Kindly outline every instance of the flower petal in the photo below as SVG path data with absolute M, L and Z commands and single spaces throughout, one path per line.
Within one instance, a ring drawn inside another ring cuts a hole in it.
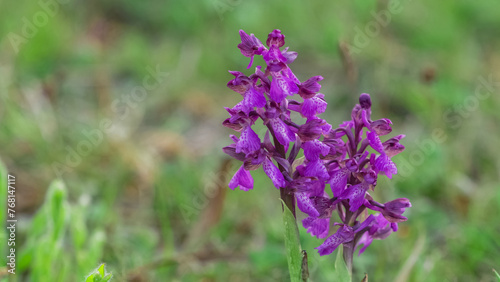
M 367 136 L 370 145 L 373 149 L 382 154 L 386 154 L 384 152 L 384 148 L 380 139 L 376 133 L 377 132 L 372 131 L 368 131 L 370 132 L 367 132 Z
M 261 55 L 266 49 L 262 43 L 254 36 L 254 34 L 249 35 L 242 30 L 239 31 L 239 32 L 241 39 L 241 43 L 237 45 L 243 55 L 247 57 L 250 57 L 251 59 L 250 63 L 247 68 L 250 68 L 252 64 L 254 55 Z
M 318 238 L 324 238 L 328 235 L 330 222 L 330 218 L 318 218 L 310 216 L 302 220 L 303 225 L 311 235 L 315 236 Z
M 278 61 L 284 63 L 288 62 L 287 61 L 286 57 L 284 57 L 282 53 L 277 46 L 271 46 L 268 52 L 264 54 L 263 58 L 269 65 L 269 63 Z
M 344 192 L 339 198 L 344 199 L 349 199 L 350 211 L 353 212 L 357 211 L 361 206 L 364 202 L 365 194 L 369 187 L 369 183 L 363 182 L 362 183 L 355 185 L 353 185 L 346 189 Z
M 250 108 L 252 111 L 254 107 L 263 108 L 266 104 L 266 99 L 263 93 L 257 91 L 255 88 L 251 87 L 245 92 L 244 98 L 244 102 L 248 108 Z
M 327 106 L 327 105 L 326 101 L 319 97 L 315 96 L 315 97 L 308 99 L 304 99 L 304 101 L 302 104 L 301 111 L 302 115 L 308 118 L 312 118 L 322 113 L 326 110 Z
M 318 140 L 311 140 L 313 141 L 309 141 L 302 143 L 302 147 L 304 151 L 304 155 L 308 161 L 315 161 L 319 159 L 321 155 L 325 156 L 329 153 L 330 149 L 330 147 L 326 145 L 322 142 Z
M 274 101 L 278 103 L 280 103 L 286 97 L 288 93 L 282 88 L 287 86 L 287 84 L 281 76 L 278 77 L 275 77 L 271 82 L 270 94 L 270 98 Z
M 270 96 L 273 101 L 280 103 L 285 97 L 293 95 L 297 93 L 299 89 L 297 85 L 290 79 L 286 77 L 278 72 L 270 72 L 273 76 L 271 83 Z
M 387 155 L 383 154 L 378 157 L 375 161 L 375 167 L 379 172 L 380 173 L 384 174 L 390 179 L 391 179 L 393 174 L 397 174 L 397 167 Z
M 350 174 L 350 171 L 346 168 L 341 168 L 337 170 L 335 170 L 331 175 L 331 179 L 327 182 L 329 183 L 334 196 L 339 197 L 344 191 L 346 187 L 348 178 Z
M 223 148 L 222 147 L 223 152 L 232 157 L 240 161 L 244 161 L 245 159 L 245 154 L 243 153 L 236 153 L 235 144 L 230 144 L 232 145 L 227 146 Z
M 283 69 L 283 73 L 289 80 L 289 81 L 293 83 L 291 86 L 293 90 L 293 93 L 298 93 L 299 89 L 300 88 L 296 85 L 300 85 L 300 80 L 299 80 L 288 66 L 285 66 L 287 67 Z
M 254 180 L 251 176 L 250 172 L 245 170 L 243 164 L 239 169 L 234 175 L 230 181 L 228 187 L 234 190 L 236 187 L 240 186 L 240 189 L 244 191 L 249 191 L 247 190 L 253 189 Z
M 361 255 L 371 243 L 372 243 L 373 239 L 368 233 L 369 232 L 365 232 L 360 239 L 357 244 L 357 246 L 359 246 L 363 245 L 363 246 L 359 251 L 358 255 Z
M 323 78 L 322 76 L 314 76 L 305 81 L 300 85 L 300 89 L 299 93 L 301 97 L 305 99 L 314 97 L 314 95 L 320 91 L 321 87 L 321 86 L 318 82 L 324 79 Z
M 278 188 L 285 187 L 286 184 L 283 176 L 281 172 L 268 157 L 263 163 L 263 167 L 264 171 L 266 174 L 272 181 L 275 187 Z
M 392 130 L 391 126 L 389 126 L 393 123 L 388 119 L 387 119 L 383 118 L 385 119 L 381 119 L 371 122 L 370 125 L 371 129 L 377 133 L 377 135 L 381 136 L 384 135 L 389 134 Z
M 309 215 L 310 216 L 317 217 L 320 215 L 319 213 L 314 206 L 314 202 L 311 200 L 308 192 L 298 192 L 300 193 L 295 193 L 295 194 L 297 201 L 297 205 L 301 211 Z
M 321 135 L 325 133 L 323 126 L 327 124 L 324 120 L 318 118 L 314 118 L 312 119 L 308 119 L 305 124 L 301 125 L 298 130 L 297 134 L 298 134 L 302 141 L 310 141 L 318 139 Z
M 285 63 L 288 64 L 292 63 L 297 57 L 298 55 L 298 53 L 293 51 L 288 51 L 288 47 L 286 47 L 282 52 L 283 57 L 285 57 L 286 61 Z
M 290 130 L 290 129 L 281 119 L 277 118 L 274 118 L 269 120 L 270 125 L 273 129 L 275 135 L 279 143 L 283 145 L 287 145 L 291 142 L 295 141 L 295 133 Z
M 257 134 L 252 130 L 250 126 L 249 126 L 244 130 L 243 130 L 239 139 L 236 145 L 236 153 L 238 153 L 242 152 L 246 154 L 248 154 L 260 149 L 260 145 L 261 143 L 259 138 Z
M 399 142 L 403 137 L 404 139 L 405 135 L 399 135 L 394 137 L 393 137 L 383 143 L 384 148 L 384 152 L 391 158 L 396 155 L 400 153 L 405 149 L 404 145 L 400 144 Z
M 396 223 L 404 221 L 408 220 L 407 219 L 406 217 L 402 216 L 406 209 L 407 208 L 411 207 L 411 204 L 409 200 L 405 198 L 399 198 L 392 201 L 385 203 L 383 208 L 382 213 L 386 220 L 392 223 Z
M 346 225 L 342 225 L 337 231 L 336 233 L 326 239 L 323 244 L 316 248 L 321 256 L 331 254 L 339 245 L 343 243 L 352 241 L 354 239 L 354 235 L 355 235 L 352 229 L 352 227 Z
M 325 180 L 329 178 L 329 176 L 325 166 L 324 165 L 321 160 L 317 159 L 319 160 L 308 162 L 304 171 L 304 176 L 309 177 L 316 177 L 322 180 Z

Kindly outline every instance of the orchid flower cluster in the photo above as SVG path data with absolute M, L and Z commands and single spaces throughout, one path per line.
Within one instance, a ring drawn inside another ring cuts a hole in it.
M 315 76 L 301 82 L 288 67 L 297 57 L 297 53 L 284 48 L 285 36 L 277 29 L 269 33 L 265 46 L 253 35 L 240 30 L 241 42 L 238 47 L 244 56 L 251 58 L 247 68 L 252 67 L 254 56 L 262 56 L 266 64 L 265 70 L 258 66 L 250 77 L 238 71 L 229 71 L 234 77 L 226 86 L 242 95 L 242 100 L 232 108 L 225 108 L 230 116 L 223 125 L 241 133 L 239 137 L 232 135 L 233 144 L 223 148 L 224 152 L 243 163 L 229 182 L 230 189 L 240 188 L 245 191 L 253 189 L 254 182 L 250 172 L 261 167 L 277 188 L 294 197 L 297 207 L 308 216 L 302 222 L 307 231 L 314 236 L 327 239 L 317 249 L 320 255 L 330 254 L 341 244 L 348 247 L 351 255 L 358 246 L 362 246 L 360 254 L 376 239 L 383 239 L 398 229 L 398 223 L 408 219 L 401 214 L 411 205 L 408 199 L 402 198 L 385 203 L 376 202 L 368 192 L 374 190 L 379 176 L 384 175 L 390 179 L 398 171 L 391 158 L 405 149 L 399 142 L 405 135 L 398 135 L 382 142 L 380 137 L 390 134 L 392 122 L 388 119 L 371 120 L 371 99 L 369 94 L 361 94 L 357 105 L 352 109 L 351 120 L 343 122 L 336 129 L 318 116 L 326 110 L 327 104 L 320 92 L 322 76 Z M 262 140 L 251 128 L 259 118 L 268 130 Z M 305 122 L 299 124 L 291 120 L 291 112 L 297 112 Z M 339 226 L 335 233 L 327 238 L 332 226 Z M 327 184 L 331 187 L 332 197 L 325 191 Z M 297 158 L 302 150 L 303 158 Z

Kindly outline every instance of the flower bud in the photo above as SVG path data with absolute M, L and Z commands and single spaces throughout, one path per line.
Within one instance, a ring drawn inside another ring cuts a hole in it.
M 286 61 L 286 64 L 290 64 L 291 63 L 297 58 L 298 54 L 297 52 L 289 51 L 287 46 L 282 52 L 282 56 L 285 57 Z
M 409 200 L 405 198 L 400 198 L 395 200 L 385 203 L 382 212 L 383 215 L 389 222 L 394 223 L 402 222 L 407 220 L 407 218 L 401 215 L 405 212 L 405 209 L 411 207 L 411 204 Z
M 323 130 L 321 126 L 325 124 L 324 120 L 320 119 L 315 119 L 307 122 L 299 127 L 299 129 L 297 133 L 303 142 L 310 141 L 314 140 L 319 138 L 323 132 Z
M 376 185 L 377 177 L 377 173 L 375 171 L 371 170 L 369 170 L 364 176 L 364 180 L 368 183 L 374 185 Z
M 392 201 L 388 202 L 384 204 L 385 208 L 385 210 L 399 214 L 400 214 L 404 213 L 405 209 L 411 207 L 411 202 L 406 198 L 399 198 Z
M 358 170 L 358 165 L 356 161 L 357 160 L 351 159 L 350 159 L 346 161 L 346 168 L 352 172 L 354 172 Z
M 270 48 L 271 45 L 275 45 L 278 47 L 282 47 L 285 43 L 285 37 L 281 32 L 279 29 L 276 29 L 269 33 L 266 43 Z
M 301 84 L 299 88 L 300 88 L 299 93 L 300 96 L 305 99 L 311 98 L 315 96 L 315 94 L 319 92 L 321 88 L 321 86 L 318 82 L 324 79 L 323 78 L 322 76 L 315 76 L 310 78 Z
M 388 140 L 382 143 L 384 150 L 384 152 L 388 155 L 386 156 L 392 157 L 402 152 L 405 148 L 405 146 L 399 143 L 400 140 L 406 136 L 404 135 L 398 135 L 398 136 L 391 138 Z
M 369 94 L 365 93 L 364 93 L 360 95 L 359 102 L 360 106 L 364 109 L 370 109 L 372 104 L 371 99 Z
M 370 127 L 375 131 L 377 135 L 381 136 L 389 134 L 392 130 L 391 126 L 389 126 L 393 123 L 388 119 L 383 118 L 385 119 L 380 119 L 372 122 L 370 123 Z

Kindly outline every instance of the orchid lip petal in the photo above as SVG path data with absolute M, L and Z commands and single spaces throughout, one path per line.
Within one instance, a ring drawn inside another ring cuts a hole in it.
M 228 187 L 234 190 L 235 188 L 239 186 L 241 190 L 246 191 L 253 189 L 254 182 L 252 177 L 251 176 L 250 172 L 244 169 L 244 168 L 243 164 L 234 175 L 230 181 Z
M 352 227 L 346 225 L 342 225 L 337 231 L 336 233 L 326 239 L 323 244 L 316 248 L 317 249 L 320 256 L 327 255 L 333 252 L 340 244 L 352 241 L 354 238 L 354 232 L 352 228 Z
M 271 179 L 274 185 L 277 189 L 285 187 L 286 185 L 283 174 L 280 171 L 269 158 L 265 158 L 267 159 L 263 162 L 263 167 L 264 171 L 269 178 Z

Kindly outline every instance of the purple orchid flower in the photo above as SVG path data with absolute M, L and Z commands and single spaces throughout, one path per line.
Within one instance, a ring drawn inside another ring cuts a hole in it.
M 285 36 L 277 29 L 269 33 L 265 46 L 253 35 L 240 30 L 241 42 L 238 47 L 243 55 L 250 58 L 249 69 L 255 56 L 262 56 L 266 66 L 259 66 L 248 76 L 238 71 L 229 71 L 235 77 L 227 83 L 228 87 L 242 96 L 242 100 L 232 108 L 225 108 L 230 115 L 222 125 L 241 133 L 239 137 L 230 134 L 233 143 L 223 148 L 224 152 L 242 163 L 230 181 L 229 187 L 247 191 L 253 189 L 254 182 L 250 172 L 262 167 L 274 186 L 290 199 L 287 205 L 295 212 L 295 204 L 307 216 L 302 221 L 303 226 L 312 235 L 325 240 L 317 249 L 320 255 L 330 254 L 342 245 L 350 258 L 357 247 L 361 245 L 360 254 L 376 239 L 384 239 L 398 228 L 397 224 L 407 220 L 403 213 L 412 205 L 408 199 L 401 198 L 383 203 L 376 202 L 369 193 L 376 188 L 378 177 L 387 176 L 390 180 L 398 171 L 392 158 L 403 151 L 405 147 L 400 142 L 404 135 L 397 135 L 382 142 L 381 137 L 392 133 L 392 121 L 385 118 L 372 121 L 372 102 L 369 94 L 363 93 L 351 113 L 351 119 L 334 128 L 319 116 L 327 110 L 327 103 L 324 94 L 320 93 L 323 76 L 314 76 L 301 82 L 288 66 L 296 60 L 298 54 L 285 47 Z M 262 140 L 252 128 L 259 119 L 268 129 Z M 292 120 L 291 112 L 297 112 L 304 120 L 300 122 Z M 331 235 L 330 222 L 340 227 Z M 296 159 L 302 149 L 304 159 Z M 371 210 L 374 214 L 367 216 L 366 210 Z

